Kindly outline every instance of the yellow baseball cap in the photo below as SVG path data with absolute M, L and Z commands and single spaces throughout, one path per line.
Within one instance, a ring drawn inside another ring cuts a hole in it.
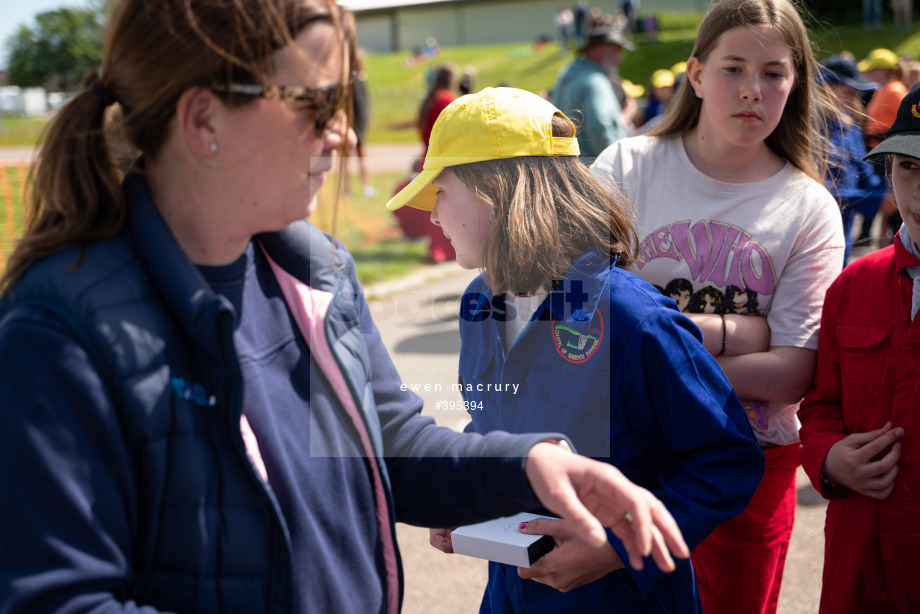
M 533 93 L 514 88 L 487 88 L 479 92 L 459 97 L 441 112 L 433 127 L 422 171 L 387 203 L 387 209 L 396 210 L 406 205 L 431 212 L 436 201 L 436 190 L 431 183 L 445 167 L 496 159 L 537 156 L 546 157 L 580 155 L 576 137 L 552 137 L 552 120 L 555 115 L 565 116 L 549 102 Z
M 650 79 L 652 86 L 658 88 L 671 87 L 674 85 L 675 79 L 674 73 L 670 70 L 666 69 L 658 69 L 653 72 Z
M 898 57 L 893 51 L 883 48 L 879 48 L 871 51 L 866 58 L 859 62 L 858 67 L 859 71 L 864 72 L 875 69 L 883 69 L 890 70 L 895 68 L 898 64 Z
M 686 61 L 682 61 L 674 64 L 670 69 L 674 76 L 676 77 L 685 73 L 686 73 L 687 63 Z
M 635 84 L 629 80 L 623 78 L 621 84 L 627 96 L 636 99 L 641 98 L 645 93 L 645 87 L 639 84 Z

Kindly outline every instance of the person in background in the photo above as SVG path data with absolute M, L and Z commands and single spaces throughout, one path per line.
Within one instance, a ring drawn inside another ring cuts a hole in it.
M 867 31 L 873 30 L 877 30 L 881 28 L 882 14 L 882 0 L 862 0 L 863 12 L 863 29 Z
M 356 49 L 354 52 L 355 62 L 354 78 L 352 96 L 353 105 L 352 120 L 352 128 L 355 134 L 354 152 L 358 167 L 364 195 L 371 198 L 377 194 L 371 182 L 364 155 L 363 145 L 366 141 L 366 134 L 370 111 L 370 103 L 367 85 L 367 74 L 365 70 L 363 53 Z M 346 177 L 345 182 L 346 191 L 349 186 L 349 181 Z
M 863 132 L 859 123 L 864 116 L 859 93 L 874 90 L 876 84 L 868 82 L 852 60 L 836 55 L 823 60 L 819 67 L 819 79 L 829 91 L 831 106 L 825 119 L 829 144 L 828 175 L 826 185 L 838 202 L 843 217 L 846 248 L 844 263 L 849 262 L 853 243 L 852 235 L 854 216 L 858 214 L 864 220 L 871 220 L 889 192 L 884 180 L 875 171 L 875 166 L 863 159 L 866 153 Z
M 652 490 L 672 511 L 690 547 L 744 508 L 763 473 L 763 456 L 728 381 L 701 343 L 697 328 L 654 288 L 626 270 L 634 256 L 636 239 L 630 204 L 621 194 L 608 192 L 579 159 L 573 122 L 536 94 L 512 88 L 491 88 L 459 99 L 444 111 L 435 126 L 424 171 L 388 203 L 389 209 L 409 205 L 427 211 L 456 245 L 459 266 L 483 272 L 467 289 L 461 302 L 459 375 L 472 420 L 471 429 L 478 433 L 565 430 L 581 453 L 609 462 Z M 667 576 L 654 569 L 626 570 L 624 551 L 615 536 L 599 551 L 573 536 L 566 520 L 533 520 L 522 530 L 526 533 L 552 535 L 557 547 L 528 569 L 490 562 L 488 583 L 481 610 L 492 613 L 604 612 L 614 603 L 618 612 L 701 612 L 691 565 L 684 560 Z M 431 545 L 452 552 L 449 530 L 431 530 Z M 514 392 L 492 392 L 510 384 L 516 383 Z M 492 317 L 481 317 L 493 306 Z
M 650 79 L 650 87 L 644 114 L 642 121 L 642 126 L 646 126 L 650 121 L 662 114 L 673 93 L 674 87 L 674 74 L 668 69 L 658 69 L 653 72 Z
M 641 20 L 642 28 L 642 32 L 646 41 L 655 42 L 658 40 L 659 26 L 659 21 L 656 14 L 652 13 L 647 15 Z
M 639 0 L 621 0 L 619 6 L 620 14 L 624 17 L 626 29 L 630 33 L 635 33 L 637 28 L 638 13 L 640 2 Z
M 621 105 L 621 121 L 628 131 L 630 133 L 634 132 L 636 126 L 641 122 L 642 110 L 641 104 L 646 93 L 646 87 L 640 84 L 636 84 L 629 80 L 616 77 L 612 81 L 617 98 Z
M 675 87 L 686 72 L 687 62 L 681 61 L 674 64 L 670 69 L 674 75 L 675 79 Z
M 419 132 L 423 146 L 422 156 L 427 150 L 432 128 L 441 111 L 457 97 L 458 85 L 458 69 L 453 63 L 445 62 L 431 68 L 427 74 L 428 85 L 426 93 L 419 107 L 415 125 Z M 394 215 L 405 237 L 410 239 L 425 238 L 428 242 L 427 262 L 432 263 L 440 263 L 455 260 L 455 252 L 449 242 L 427 217 L 412 210 L 394 211 Z M 416 161 L 408 178 L 396 187 L 397 192 L 419 172 L 422 158 Z M 404 126 L 408 124 L 398 124 L 395 126 Z
M 905 61 L 906 68 L 903 80 L 905 86 L 909 91 L 916 83 L 920 82 L 920 61 L 911 58 Z
M 776 611 L 796 505 L 796 472 L 799 461 L 797 409 L 813 378 L 821 306 L 825 291 L 842 268 L 845 244 L 839 207 L 824 185 L 826 148 L 818 127 L 822 119 L 821 91 L 816 82 L 816 65 L 805 25 L 791 0 L 720 0 L 711 7 L 700 27 L 686 73 L 659 124 L 648 134 L 618 141 L 600 155 L 591 169 L 636 202 L 640 241 L 635 272 L 654 285 L 666 289 L 673 280 L 688 279 L 695 286 L 685 312 L 702 329 L 704 342 L 724 371 L 743 405 L 766 458 L 766 472 L 750 504 L 742 513 L 723 524 L 693 550 L 692 558 L 705 613 L 762 614 Z
M 414 48 L 412 55 L 403 62 L 403 67 L 410 67 L 415 66 L 441 54 L 441 49 L 435 37 L 430 35 L 425 37 L 423 44 Z
M 347 612 L 398 614 L 403 586 L 395 522 L 434 526 L 475 521 L 545 505 L 573 519 L 578 532 L 601 549 L 608 541 L 602 522 L 627 541 L 633 566 L 646 554 L 670 569 L 669 544 L 679 556 L 688 553 L 665 506 L 610 465 L 575 455 L 557 443 L 564 435 L 461 434 L 420 415 L 421 400 L 403 387 L 372 320 L 348 250 L 306 221 L 346 142 L 355 34 L 336 3 L 316 0 L 121 0 L 106 19 L 102 69 L 51 119 L 35 166 L 27 224 L 0 280 L 0 493 L 0 609 L 5 614 L 84 612 L 232 614 Z
M 910 30 L 912 18 L 912 8 L 913 0 L 891 0 L 891 6 L 893 14 L 893 27 L 896 29 Z
M 845 269 L 828 289 L 823 310 L 815 380 L 800 409 L 803 467 L 815 488 L 827 501 L 820 613 L 824 614 L 901 613 L 916 612 L 920 603 L 920 564 L 916 555 L 920 547 L 920 534 L 916 521 L 920 498 L 917 473 L 920 460 L 920 346 L 915 323 L 920 306 L 920 119 L 916 113 L 920 99 L 920 85 L 915 85 L 903 100 L 887 138 L 867 155 L 888 157 L 889 181 L 904 222 L 891 245 L 860 258 Z
M 884 138 L 887 131 L 894 122 L 900 102 L 907 93 L 907 89 L 903 82 L 903 68 L 897 55 L 889 49 L 879 48 L 871 50 L 867 57 L 858 63 L 858 68 L 870 82 L 879 84 L 866 106 L 867 121 L 864 129 L 867 148 L 871 149 L 879 144 Z M 894 233 L 900 225 L 901 221 L 896 208 L 892 202 L 887 201 L 882 203 L 879 212 L 883 217 L 880 241 L 881 245 L 890 244 Z M 866 218 L 859 238 L 867 238 L 872 219 Z M 885 171 L 881 158 L 873 161 L 876 167 L 876 174 L 884 177 Z
M 556 12 L 555 22 L 559 40 L 559 50 L 560 54 L 564 54 L 568 52 L 572 40 L 574 17 L 572 11 L 566 6 L 559 6 Z
M 432 128 L 439 114 L 457 97 L 458 77 L 458 69 L 453 63 L 442 63 L 432 68 L 428 76 L 428 87 L 427 92 L 419 107 L 417 123 L 424 149 L 423 156 L 427 151 Z
M 446 62 L 433 67 L 429 72 L 429 82 L 427 92 L 419 108 L 417 119 L 417 124 L 423 145 L 423 157 L 427 150 L 432 129 L 439 114 L 458 96 L 458 68 L 452 63 Z M 409 238 L 427 237 L 428 241 L 427 262 L 432 263 L 440 263 L 454 260 L 456 256 L 453 248 L 437 227 L 433 225 L 427 217 L 413 210 L 402 210 L 393 212 L 405 236 Z M 416 163 L 409 178 L 394 190 L 398 191 L 420 171 L 421 158 Z
M 907 89 L 902 81 L 903 69 L 897 55 L 889 49 L 879 48 L 872 50 L 867 57 L 858 63 L 858 68 L 868 81 L 876 83 L 878 87 L 872 95 L 866 107 L 867 120 L 865 128 L 867 148 L 876 147 L 884 138 L 887 131 L 894 122 L 900 102 L 907 93 Z
M 426 259 L 428 263 L 435 264 L 456 260 L 456 253 L 449 239 L 436 226 L 431 223 L 429 216 L 413 208 L 401 208 L 392 212 L 405 239 L 413 240 L 420 239 L 428 242 Z M 417 176 L 422 170 L 423 159 L 417 159 L 414 164 L 412 171 L 406 179 L 395 187 L 393 194 L 397 194 Z
M 581 46 L 584 42 L 586 20 L 588 16 L 589 6 L 587 0 L 578 0 L 573 10 L 574 26 L 574 32 L 576 45 Z
M 462 76 L 458 84 L 458 93 L 461 95 L 465 95 L 473 92 L 475 87 L 475 82 L 477 74 L 475 67 L 469 65 L 464 67 Z
M 618 73 L 624 49 L 635 50 L 634 45 L 625 39 L 625 34 L 609 16 L 597 15 L 588 27 L 586 41 L 579 51 L 579 56 L 561 69 L 552 90 L 551 99 L 553 104 L 573 119 L 579 127 L 577 136 L 582 159 L 590 162 L 608 145 L 626 136 L 629 128 L 623 115 L 623 104 L 619 101 L 614 84 L 619 78 Z

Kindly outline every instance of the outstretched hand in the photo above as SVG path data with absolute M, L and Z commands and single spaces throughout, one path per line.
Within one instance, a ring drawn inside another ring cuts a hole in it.
M 598 548 L 608 543 L 604 527 L 610 528 L 622 541 L 629 557 L 629 564 L 636 570 L 642 569 L 644 557 L 651 555 L 660 569 L 671 572 L 675 567 L 670 553 L 679 558 L 689 558 L 689 550 L 675 521 L 662 503 L 651 493 L 631 482 L 615 467 L 574 454 L 553 443 L 536 444 L 529 452 L 526 461 L 526 474 L 535 493 L 546 508 L 569 521 L 572 532 L 587 544 Z
M 825 459 L 822 469 L 823 476 L 832 482 L 845 486 L 862 495 L 880 500 L 884 500 L 891 494 L 898 471 L 901 445 L 898 441 L 904 434 L 904 428 L 893 428 L 889 421 L 880 429 L 863 433 L 853 433 L 831 446 Z

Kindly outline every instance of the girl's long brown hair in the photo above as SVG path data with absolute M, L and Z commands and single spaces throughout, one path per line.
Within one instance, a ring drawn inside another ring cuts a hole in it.
M 603 185 L 577 157 L 517 157 L 464 164 L 448 168 L 443 172 L 453 172 L 465 186 L 489 204 L 494 216 L 494 223 L 483 252 L 482 267 L 493 292 L 535 293 L 551 288 L 554 280 L 562 279 L 575 260 L 593 247 L 604 257 L 617 258 L 617 266 L 625 268 L 633 264 L 637 245 L 637 237 L 632 207 L 624 194 L 614 187 Z M 574 137 L 575 127 L 560 113 L 553 118 L 552 133 L 554 137 Z
M 231 82 L 268 83 L 274 53 L 289 44 L 309 24 L 322 19 L 336 24 L 343 54 L 352 53 L 353 20 L 343 20 L 339 7 L 329 0 L 117 0 L 108 15 L 103 42 L 103 64 L 100 71 L 89 76 L 82 90 L 59 111 L 46 129 L 43 146 L 30 172 L 31 194 L 25 232 L 16 247 L 0 282 L 0 289 L 14 283 L 31 263 L 72 244 L 85 244 L 110 238 L 122 228 L 128 214 L 120 185 L 123 172 L 135 166 L 139 155 L 153 159 L 161 152 L 181 93 L 194 86 L 219 88 Z M 247 104 L 252 98 L 219 93 L 231 105 Z M 342 83 L 349 82 L 349 74 L 342 74 Z

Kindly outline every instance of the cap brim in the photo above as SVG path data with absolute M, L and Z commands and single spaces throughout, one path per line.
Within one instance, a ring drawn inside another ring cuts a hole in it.
M 848 78 L 842 78 L 840 81 L 844 83 L 848 86 L 855 90 L 864 92 L 877 90 L 878 86 L 877 83 L 865 81 L 863 82 L 856 81 Z
M 431 182 L 438 176 L 443 169 L 423 170 L 408 184 L 389 201 L 385 207 L 389 210 L 396 210 L 407 205 L 414 208 L 426 211 L 432 211 L 437 197 L 437 190 Z
M 855 90 L 864 92 L 869 91 L 873 91 L 878 88 L 878 84 L 874 82 L 870 82 L 864 79 L 858 80 L 849 77 L 823 65 L 819 65 L 819 69 L 818 73 L 821 79 L 827 84 L 832 85 L 836 83 L 842 83 Z
M 863 159 L 866 160 L 879 155 L 888 154 L 897 154 L 920 159 L 920 131 L 912 131 L 908 132 L 902 132 L 887 138 L 881 143 L 867 154 Z

